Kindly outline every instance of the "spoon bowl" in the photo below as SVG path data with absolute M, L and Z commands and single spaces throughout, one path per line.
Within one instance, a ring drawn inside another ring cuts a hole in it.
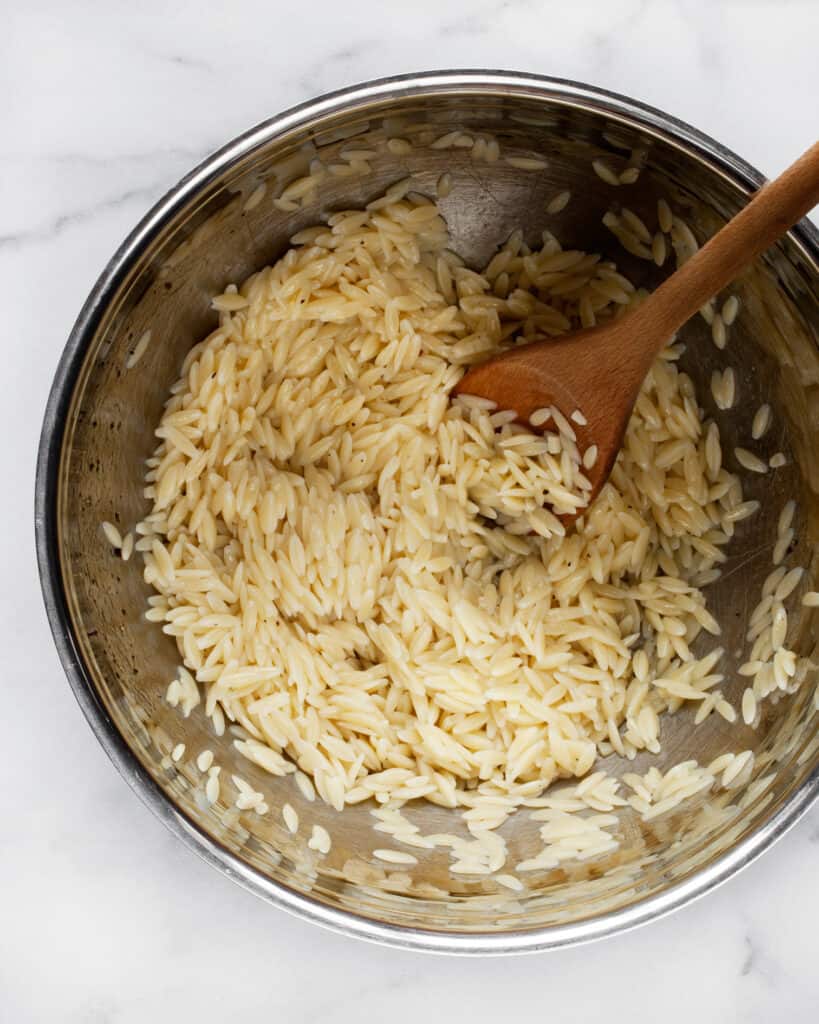
M 454 394 L 477 396 L 494 402 L 499 409 L 514 409 L 521 423 L 537 431 L 528 421 L 536 411 L 552 407 L 558 408 L 574 430 L 579 451 L 592 454 L 584 466 L 584 474 L 591 484 L 587 505 L 580 507 L 574 515 L 562 514 L 559 518 L 567 525 L 582 514 L 597 496 L 607 480 L 618 454 L 635 398 L 650 363 L 638 358 L 626 358 L 618 365 L 611 360 L 612 349 L 628 353 L 630 340 L 638 327 L 635 316 L 627 315 L 609 324 L 600 325 L 557 338 L 545 338 L 513 348 L 470 369 L 455 387 Z M 625 412 L 621 416 L 611 415 L 614 407 Z

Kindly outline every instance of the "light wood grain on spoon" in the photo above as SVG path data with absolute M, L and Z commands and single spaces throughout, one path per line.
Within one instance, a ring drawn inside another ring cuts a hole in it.
M 619 451 L 631 412 L 645 376 L 656 356 L 686 321 L 819 202 L 819 142 L 777 178 L 763 186 L 743 209 L 638 307 L 615 321 L 567 335 L 520 345 L 470 369 L 453 391 L 493 400 L 499 409 L 514 410 L 521 421 L 526 422 L 535 410 L 554 405 L 568 418 L 579 409 L 587 422 L 575 427 L 581 452 L 594 444 L 599 451 L 593 467 L 585 471 L 592 484 L 589 504 L 604 486 Z

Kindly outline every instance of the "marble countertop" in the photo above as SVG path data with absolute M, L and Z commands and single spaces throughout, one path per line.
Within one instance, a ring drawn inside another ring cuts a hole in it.
M 199 861 L 169 834 L 120 779 L 89 730 L 65 682 L 48 633 L 34 567 L 31 507 L 35 448 L 48 387 L 68 330 L 90 286 L 120 240 L 155 199 L 210 150 L 254 123 L 307 97 L 356 81 L 421 68 L 508 67 L 583 80 L 640 98 L 691 122 L 773 175 L 813 139 L 816 129 L 818 6 L 814 0 L 703 0 L 547 3 L 534 0 L 416 0 L 410 5 L 315 1 L 310 6 L 276 2 L 31 2 L 5 8 L 0 55 L 0 279 L 5 280 L 4 348 L 9 362 L 0 417 L 5 444 L 0 451 L 6 501 L 3 558 L 7 584 L 0 592 L 9 703 L 0 755 L 1 779 L 0 1020 L 101 1024 L 233 1020 L 252 1013 L 289 1023 L 443 1020 L 467 1007 L 474 1024 L 510 1014 L 568 1024 L 596 1019 L 711 1024 L 814 1020 L 819 996 L 817 953 L 819 810 L 814 809 L 770 854 L 704 900 L 636 932 L 589 947 L 509 960 L 455 960 L 384 949 L 329 934 L 263 904 Z

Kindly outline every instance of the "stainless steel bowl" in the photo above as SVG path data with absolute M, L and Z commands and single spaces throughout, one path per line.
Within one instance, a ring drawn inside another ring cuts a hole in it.
M 477 266 L 518 225 L 535 239 L 547 225 L 573 245 L 613 254 L 632 277 L 651 286 L 657 274 L 617 251 L 599 221 L 612 202 L 623 202 L 654 224 L 657 197 L 668 197 L 702 238 L 735 212 L 762 178 L 743 161 L 686 125 L 639 103 L 574 83 L 526 75 L 474 71 L 405 76 L 349 89 L 300 106 L 250 131 L 204 162 L 161 200 L 115 253 L 82 310 L 64 352 L 47 407 L 39 456 L 36 501 L 37 544 L 44 595 L 56 643 L 72 688 L 97 737 L 130 785 L 176 835 L 215 867 L 278 906 L 343 932 L 400 946 L 459 953 L 502 953 L 558 947 L 622 931 L 668 912 L 714 887 L 762 852 L 806 810 L 819 791 L 819 745 L 813 701 L 816 671 L 796 693 L 766 708 L 756 731 L 713 716 L 694 732 L 688 711 L 664 725 L 660 768 L 694 755 L 703 763 L 725 750 L 755 749 L 754 778 L 739 791 L 711 793 L 650 825 L 623 813 L 620 849 L 601 860 L 525 876 L 526 890 L 514 896 L 489 879 L 458 881 L 440 854 L 428 855 L 413 869 L 378 867 L 371 850 L 379 844 L 366 806 L 336 812 L 303 798 L 291 779 L 272 780 L 236 754 L 229 733 L 219 740 L 199 710 L 185 720 L 162 701 L 179 659 L 173 642 L 142 617 L 148 593 L 137 558 L 122 564 L 100 539 L 100 520 L 132 525 L 147 511 L 140 482 L 163 402 L 188 348 L 214 325 L 209 297 L 282 254 L 291 235 L 327 211 L 362 204 L 409 171 L 426 190 L 446 168 L 455 186 L 442 204 L 458 251 Z M 772 403 L 775 424 L 762 449 L 788 452 L 787 468 L 747 481 L 750 495 L 762 499 L 763 511 L 739 531 L 722 578 L 711 590 L 711 603 L 723 629 L 729 695 L 736 703 L 744 682 L 735 674 L 749 615 L 770 566 L 776 519 L 786 497 L 798 497 L 798 546 L 792 558 L 817 577 L 819 518 L 819 349 L 816 336 L 819 244 L 816 231 L 804 221 L 736 284 L 743 305 L 725 353 L 715 350 L 701 321 L 685 327 L 686 364 L 711 415 L 708 381 L 713 368 L 732 362 L 738 374 L 739 403 L 733 413 L 717 414 L 730 452 L 763 400 Z M 326 162 L 355 135 L 383 127 L 384 118 L 431 121 L 441 128 L 492 132 L 507 151 L 544 154 L 550 166 L 540 175 L 524 174 L 504 162 L 476 163 L 457 150 L 416 149 L 407 157 L 381 151 L 364 177 L 330 178 L 307 208 L 285 213 L 270 202 L 282 182 L 304 172 L 316 150 Z M 325 859 L 307 849 L 305 829 L 291 837 L 275 811 L 263 819 L 221 803 L 207 810 L 194 757 L 209 746 L 226 772 L 239 770 L 265 793 L 274 810 L 289 800 L 305 823 L 322 823 L 333 835 L 333 849 Z M 626 166 L 632 147 L 644 151 L 646 164 L 637 184 L 612 190 L 593 173 L 590 161 L 603 155 L 616 170 Z M 816 613 L 802 608 L 791 613 L 791 645 L 817 664 Z M 512 864 L 533 851 L 536 828 L 522 812 L 504 826 Z M 408 813 L 431 831 L 458 828 L 445 810 L 423 806 Z M 559 217 L 546 217 L 546 200 L 566 187 L 574 199 Z M 126 371 L 127 356 L 147 328 L 153 341 L 136 367 Z M 182 763 L 173 766 L 167 754 L 179 740 L 187 745 Z M 651 758 L 625 766 L 612 761 L 609 771 L 644 770 Z M 261 182 L 268 190 L 256 206 Z

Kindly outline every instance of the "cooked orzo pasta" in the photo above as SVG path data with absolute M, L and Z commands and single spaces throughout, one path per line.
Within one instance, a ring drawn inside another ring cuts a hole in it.
M 585 776 L 600 753 L 659 750 L 663 714 L 691 701 L 719 704 L 719 648 L 697 659 L 691 649 L 700 632 L 719 633 L 701 587 L 716 576 L 743 503 L 740 480 L 723 466 L 717 427 L 704 421 L 690 378 L 678 368 L 679 346 L 664 350 L 646 379 L 610 482 L 586 512 L 582 456 L 569 433 L 552 422 L 528 430 L 480 400 L 449 400 L 464 368 L 517 339 L 556 334 L 617 315 L 641 297 L 613 265 L 592 254 L 562 249 L 551 235 L 533 252 L 516 232 L 481 273 L 468 268 L 447 247 L 447 229 L 437 207 L 403 182 L 370 209 L 333 214 L 326 224 L 300 233 L 282 259 L 214 300 L 220 326 L 189 353 L 160 424 L 145 491 L 154 508 L 139 529 L 146 579 L 157 591 L 148 614 L 176 638 L 185 665 L 203 692 L 208 715 L 240 723 L 249 737 L 241 751 L 274 775 L 302 769 L 324 799 L 337 808 L 372 797 L 382 802 L 425 798 L 448 807 L 494 801 L 501 811 L 536 796 L 556 778 Z M 584 511 L 569 536 L 555 513 Z

